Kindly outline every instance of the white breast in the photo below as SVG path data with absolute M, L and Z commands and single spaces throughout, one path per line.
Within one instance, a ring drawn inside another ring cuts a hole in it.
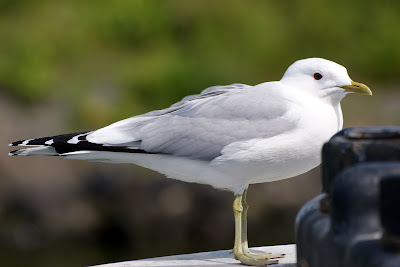
M 242 150 L 231 155 L 224 155 L 214 160 L 211 165 L 222 172 L 227 173 L 231 176 L 232 180 L 239 180 L 239 176 L 249 184 L 274 181 L 293 177 L 306 172 L 320 164 L 321 160 L 321 151 L 323 144 L 329 140 L 334 134 L 342 128 L 342 115 L 340 105 L 333 107 L 330 103 L 326 103 L 312 98 L 301 98 L 302 104 L 299 109 L 293 108 L 294 112 L 301 112 L 299 124 L 295 130 L 271 138 L 250 140 L 241 144 Z

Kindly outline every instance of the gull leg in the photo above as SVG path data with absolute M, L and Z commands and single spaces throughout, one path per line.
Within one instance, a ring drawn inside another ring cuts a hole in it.
M 242 223 L 241 217 L 242 217 L 243 208 L 241 204 L 242 200 L 242 195 L 236 195 L 233 204 L 233 208 L 235 224 L 235 238 L 233 251 L 235 259 L 238 260 L 240 259 L 236 256 L 242 254 L 243 254 L 242 247 L 242 239 L 241 241 L 242 235 L 242 230 L 241 232 L 242 227 L 241 223 Z
M 235 222 L 235 241 L 233 251 L 235 259 L 239 260 L 242 264 L 254 266 L 264 266 L 270 264 L 275 264 L 279 262 L 276 260 L 270 260 L 270 256 L 266 257 L 263 256 L 259 257 L 258 254 L 252 253 L 248 250 L 247 239 L 247 230 L 242 227 L 247 225 L 247 221 L 244 226 L 243 224 L 246 220 L 246 218 L 243 218 L 243 195 L 236 195 L 234 200 L 233 207 Z M 247 251 L 243 250 L 247 249 Z
M 247 195 L 247 188 L 243 193 L 241 201 L 242 203 L 242 208 L 243 208 L 241 220 L 242 228 L 241 236 L 242 240 L 242 249 L 243 253 L 252 257 L 260 259 L 269 259 L 282 258 L 286 255 L 285 254 L 281 254 L 261 253 L 254 253 L 250 252 L 248 245 L 247 228 L 247 215 L 248 207 L 249 207 L 246 201 Z

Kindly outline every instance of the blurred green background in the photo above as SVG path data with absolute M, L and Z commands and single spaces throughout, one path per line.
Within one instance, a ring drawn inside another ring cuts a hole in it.
M 346 66 L 351 77 L 370 86 L 374 97 L 347 96 L 343 103 L 345 126 L 400 124 L 400 118 L 400 1 L 323 1 L 319 0 L 287 1 L 245 1 L 177 0 L 173 1 L 139 0 L 98 1 L 0 0 L 0 137 L 3 143 L 0 147 L 0 266 L 82 266 L 156 256 L 231 248 L 233 243 L 232 193 L 214 190 L 210 186 L 189 184 L 168 179 L 158 174 L 136 166 L 64 161 L 56 158 L 30 157 L 8 157 L 6 144 L 16 140 L 98 128 L 118 120 L 155 109 L 165 108 L 188 94 L 194 94 L 209 86 L 239 82 L 252 85 L 271 80 L 279 80 L 288 66 L 296 60 L 309 57 L 324 57 Z M 253 186 L 249 189 L 249 239 L 252 246 L 294 243 L 293 225 L 295 216 L 300 206 L 320 191 L 319 168 L 295 179 Z

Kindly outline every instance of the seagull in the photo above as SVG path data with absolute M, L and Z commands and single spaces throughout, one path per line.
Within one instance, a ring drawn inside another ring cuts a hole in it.
M 320 58 L 309 58 L 296 61 L 286 71 L 280 81 L 265 82 L 254 86 L 239 84 L 209 87 L 199 94 L 187 96 L 180 101 L 165 109 L 153 111 L 116 122 L 98 130 L 16 141 L 9 146 L 28 146 L 28 148 L 12 151 L 8 155 L 46 155 L 57 156 L 68 159 L 115 163 L 132 163 L 159 172 L 170 178 L 193 183 L 207 184 L 219 189 L 232 191 L 235 197 L 233 205 L 235 224 L 235 238 L 233 251 L 235 259 L 246 265 L 262 266 L 275 263 L 285 254 L 253 253 L 249 250 L 247 236 L 247 208 L 246 198 L 248 185 L 279 180 L 293 177 L 309 171 L 319 165 L 321 161 L 320 153 L 323 144 L 344 126 L 340 102 L 347 93 L 355 93 L 372 96 L 371 90 L 365 85 L 351 80 L 345 67 L 331 61 Z

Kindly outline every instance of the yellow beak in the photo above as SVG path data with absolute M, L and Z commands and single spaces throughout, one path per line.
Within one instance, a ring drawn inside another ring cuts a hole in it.
M 350 86 L 344 86 L 340 87 L 342 88 L 348 92 L 352 92 L 364 95 L 372 95 L 372 91 L 367 87 L 369 86 L 364 85 L 364 84 L 352 81 Z

